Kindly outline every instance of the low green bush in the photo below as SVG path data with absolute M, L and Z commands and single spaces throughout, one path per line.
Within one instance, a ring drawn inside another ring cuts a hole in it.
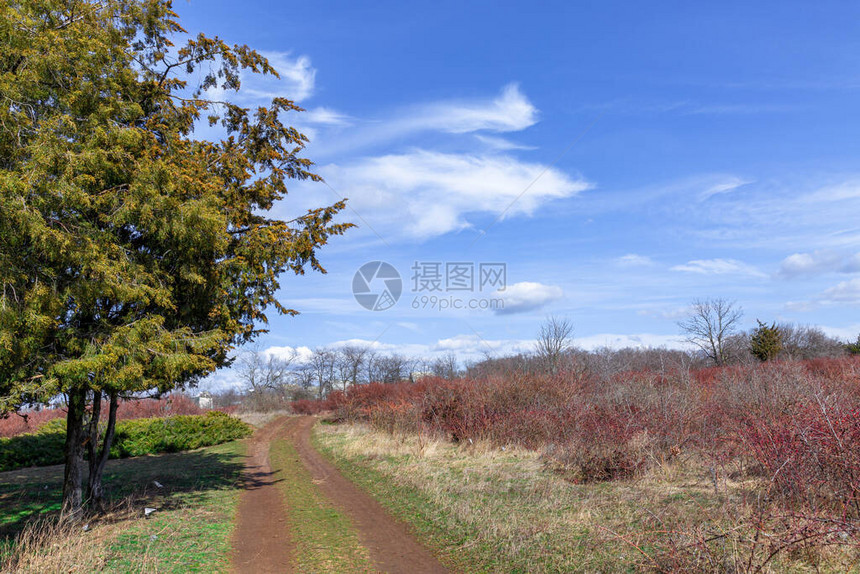
M 218 444 L 245 437 L 252 433 L 250 426 L 238 419 L 217 411 L 211 411 L 203 415 L 180 415 L 162 418 L 136 419 L 118 421 L 113 444 L 110 453 L 110 458 L 121 458 L 151 454 L 183 451 Z M 55 419 L 43 425 L 35 433 L 0 439 L 0 472 L 30 466 L 42 466 L 62 463 L 66 424 L 64 419 Z

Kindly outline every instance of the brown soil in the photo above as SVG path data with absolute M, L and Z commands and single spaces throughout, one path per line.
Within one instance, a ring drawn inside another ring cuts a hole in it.
M 311 430 L 317 419 L 310 416 L 277 419 L 257 432 L 253 440 L 248 475 L 257 478 L 258 487 L 252 480 L 240 503 L 237 526 L 234 536 L 234 569 L 238 572 L 289 572 L 294 545 L 290 543 L 283 502 L 272 479 L 267 455 L 269 442 L 275 437 L 289 440 L 298 452 L 302 463 L 310 473 L 313 481 L 338 509 L 348 516 L 356 528 L 360 543 L 368 550 L 376 570 L 388 573 L 439 573 L 448 572 L 429 551 L 412 537 L 407 526 L 393 517 L 371 497 L 344 477 L 310 445 Z
M 290 539 L 285 508 L 269 463 L 269 447 L 271 440 L 284 428 L 285 420 L 281 418 L 268 424 L 254 434 L 248 445 L 248 460 L 244 471 L 245 491 L 240 498 L 233 540 L 233 572 L 269 574 L 293 572 L 294 545 Z

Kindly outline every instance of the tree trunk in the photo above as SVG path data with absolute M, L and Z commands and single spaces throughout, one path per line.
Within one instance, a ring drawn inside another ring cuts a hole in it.
M 87 428 L 87 437 L 86 441 L 89 472 L 89 476 L 92 477 L 95 467 L 98 455 L 99 436 L 98 427 L 100 420 L 102 393 L 99 389 L 93 392 L 93 400 L 91 414 Z
M 109 393 L 110 400 L 107 427 L 100 450 L 93 446 L 90 451 L 91 455 L 90 462 L 90 472 L 88 480 L 88 499 L 90 504 L 99 511 L 103 510 L 104 494 L 102 480 L 104 468 L 109 457 L 109 453 L 115 433 L 116 416 L 118 404 L 118 396 L 116 390 Z M 99 435 L 96 431 L 96 446 Z
M 87 402 L 87 391 L 83 389 L 69 389 L 68 394 L 68 406 L 66 440 L 64 456 L 65 462 L 62 503 L 63 515 L 73 519 L 79 519 L 82 508 L 82 487 L 83 451 L 85 435 L 84 422 L 85 411 Z

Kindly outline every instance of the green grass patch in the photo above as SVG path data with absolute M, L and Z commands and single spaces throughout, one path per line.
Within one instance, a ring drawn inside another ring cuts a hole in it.
M 285 440 L 274 440 L 270 448 L 270 462 L 286 502 L 291 536 L 296 545 L 298 572 L 374 572 L 367 549 L 360 545 L 355 529 L 348 517 L 334 507 L 312 482 L 311 476 L 301 463 L 298 454 L 292 444 Z
M 251 427 L 239 419 L 217 411 L 212 411 L 204 415 L 182 415 L 160 418 L 136 419 L 118 421 L 114 440 L 110 453 L 111 458 L 125 458 L 149 454 L 177 452 L 218 444 L 248 436 L 252 433 Z M 44 466 L 62 463 L 65 438 L 65 419 L 54 419 L 44 425 L 35 433 L 0 439 L 0 472 L 33 466 Z
M 56 556 L 61 565 L 66 558 L 79 566 L 77 571 L 135 572 L 225 572 L 229 570 L 230 538 L 239 497 L 242 491 L 241 474 L 244 467 L 245 443 L 233 441 L 188 452 L 109 461 L 104 477 L 109 503 L 122 504 L 117 510 L 102 518 L 93 518 L 90 532 L 74 531 L 66 537 L 80 537 L 75 543 L 65 539 L 54 552 L 50 543 L 33 564 L 52 564 L 52 552 L 63 553 L 69 557 Z M 29 520 L 50 515 L 50 511 L 59 507 L 63 469 L 59 466 L 30 468 L 0 474 L 0 571 L 4 560 L 16 551 L 16 536 Z M 145 506 L 158 509 L 148 518 L 143 518 Z
M 180 574 L 186 572 L 228 572 L 230 566 L 229 557 L 236 510 L 241 492 L 240 484 L 241 460 L 244 450 L 244 443 L 232 442 L 202 450 L 209 459 L 183 461 L 184 455 L 176 455 L 174 462 L 189 465 L 183 469 L 171 465 L 163 479 L 153 478 L 163 484 L 165 479 L 179 489 L 150 501 L 160 508 L 147 519 L 140 519 L 116 539 L 109 549 L 111 557 L 104 570 L 108 572 L 128 572 L 149 569 L 154 571 Z

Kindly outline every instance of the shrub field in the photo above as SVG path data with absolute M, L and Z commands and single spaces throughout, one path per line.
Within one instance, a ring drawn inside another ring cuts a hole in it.
M 515 447 L 537 452 L 544 466 L 571 483 L 581 485 L 631 481 L 661 468 L 679 465 L 712 482 L 714 495 L 725 495 L 730 483 L 744 488 L 732 490 L 733 510 L 739 521 L 732 529 L 711 532 L 705 527 L 676 531 L 662 524 L 653 525 L 661 567 L 677 570 L 721 560 L 725 548 L 747 548 L 751 564 L 766 565 L 776 558 L 814 552 L 819 557 L 823 549 L 855 552 L 860 546 L 860 361 L 857 356 L 803 361 L 777 361 L 752 365 L 694 370 L 638 371 L 597 378 L 584 369 L 555 375 L 515 374 L 458 380 L 424 379 L 414 383 L 360 385 L 341 393 L 334 393 L 318 408 L 329 408 L 339 420 L 365 423 L 392 436 L 421 436 L 444 439 L 461 445 L 487 444 L 494 448 Z M 299 405 L 310 412 L 316 407 Z

